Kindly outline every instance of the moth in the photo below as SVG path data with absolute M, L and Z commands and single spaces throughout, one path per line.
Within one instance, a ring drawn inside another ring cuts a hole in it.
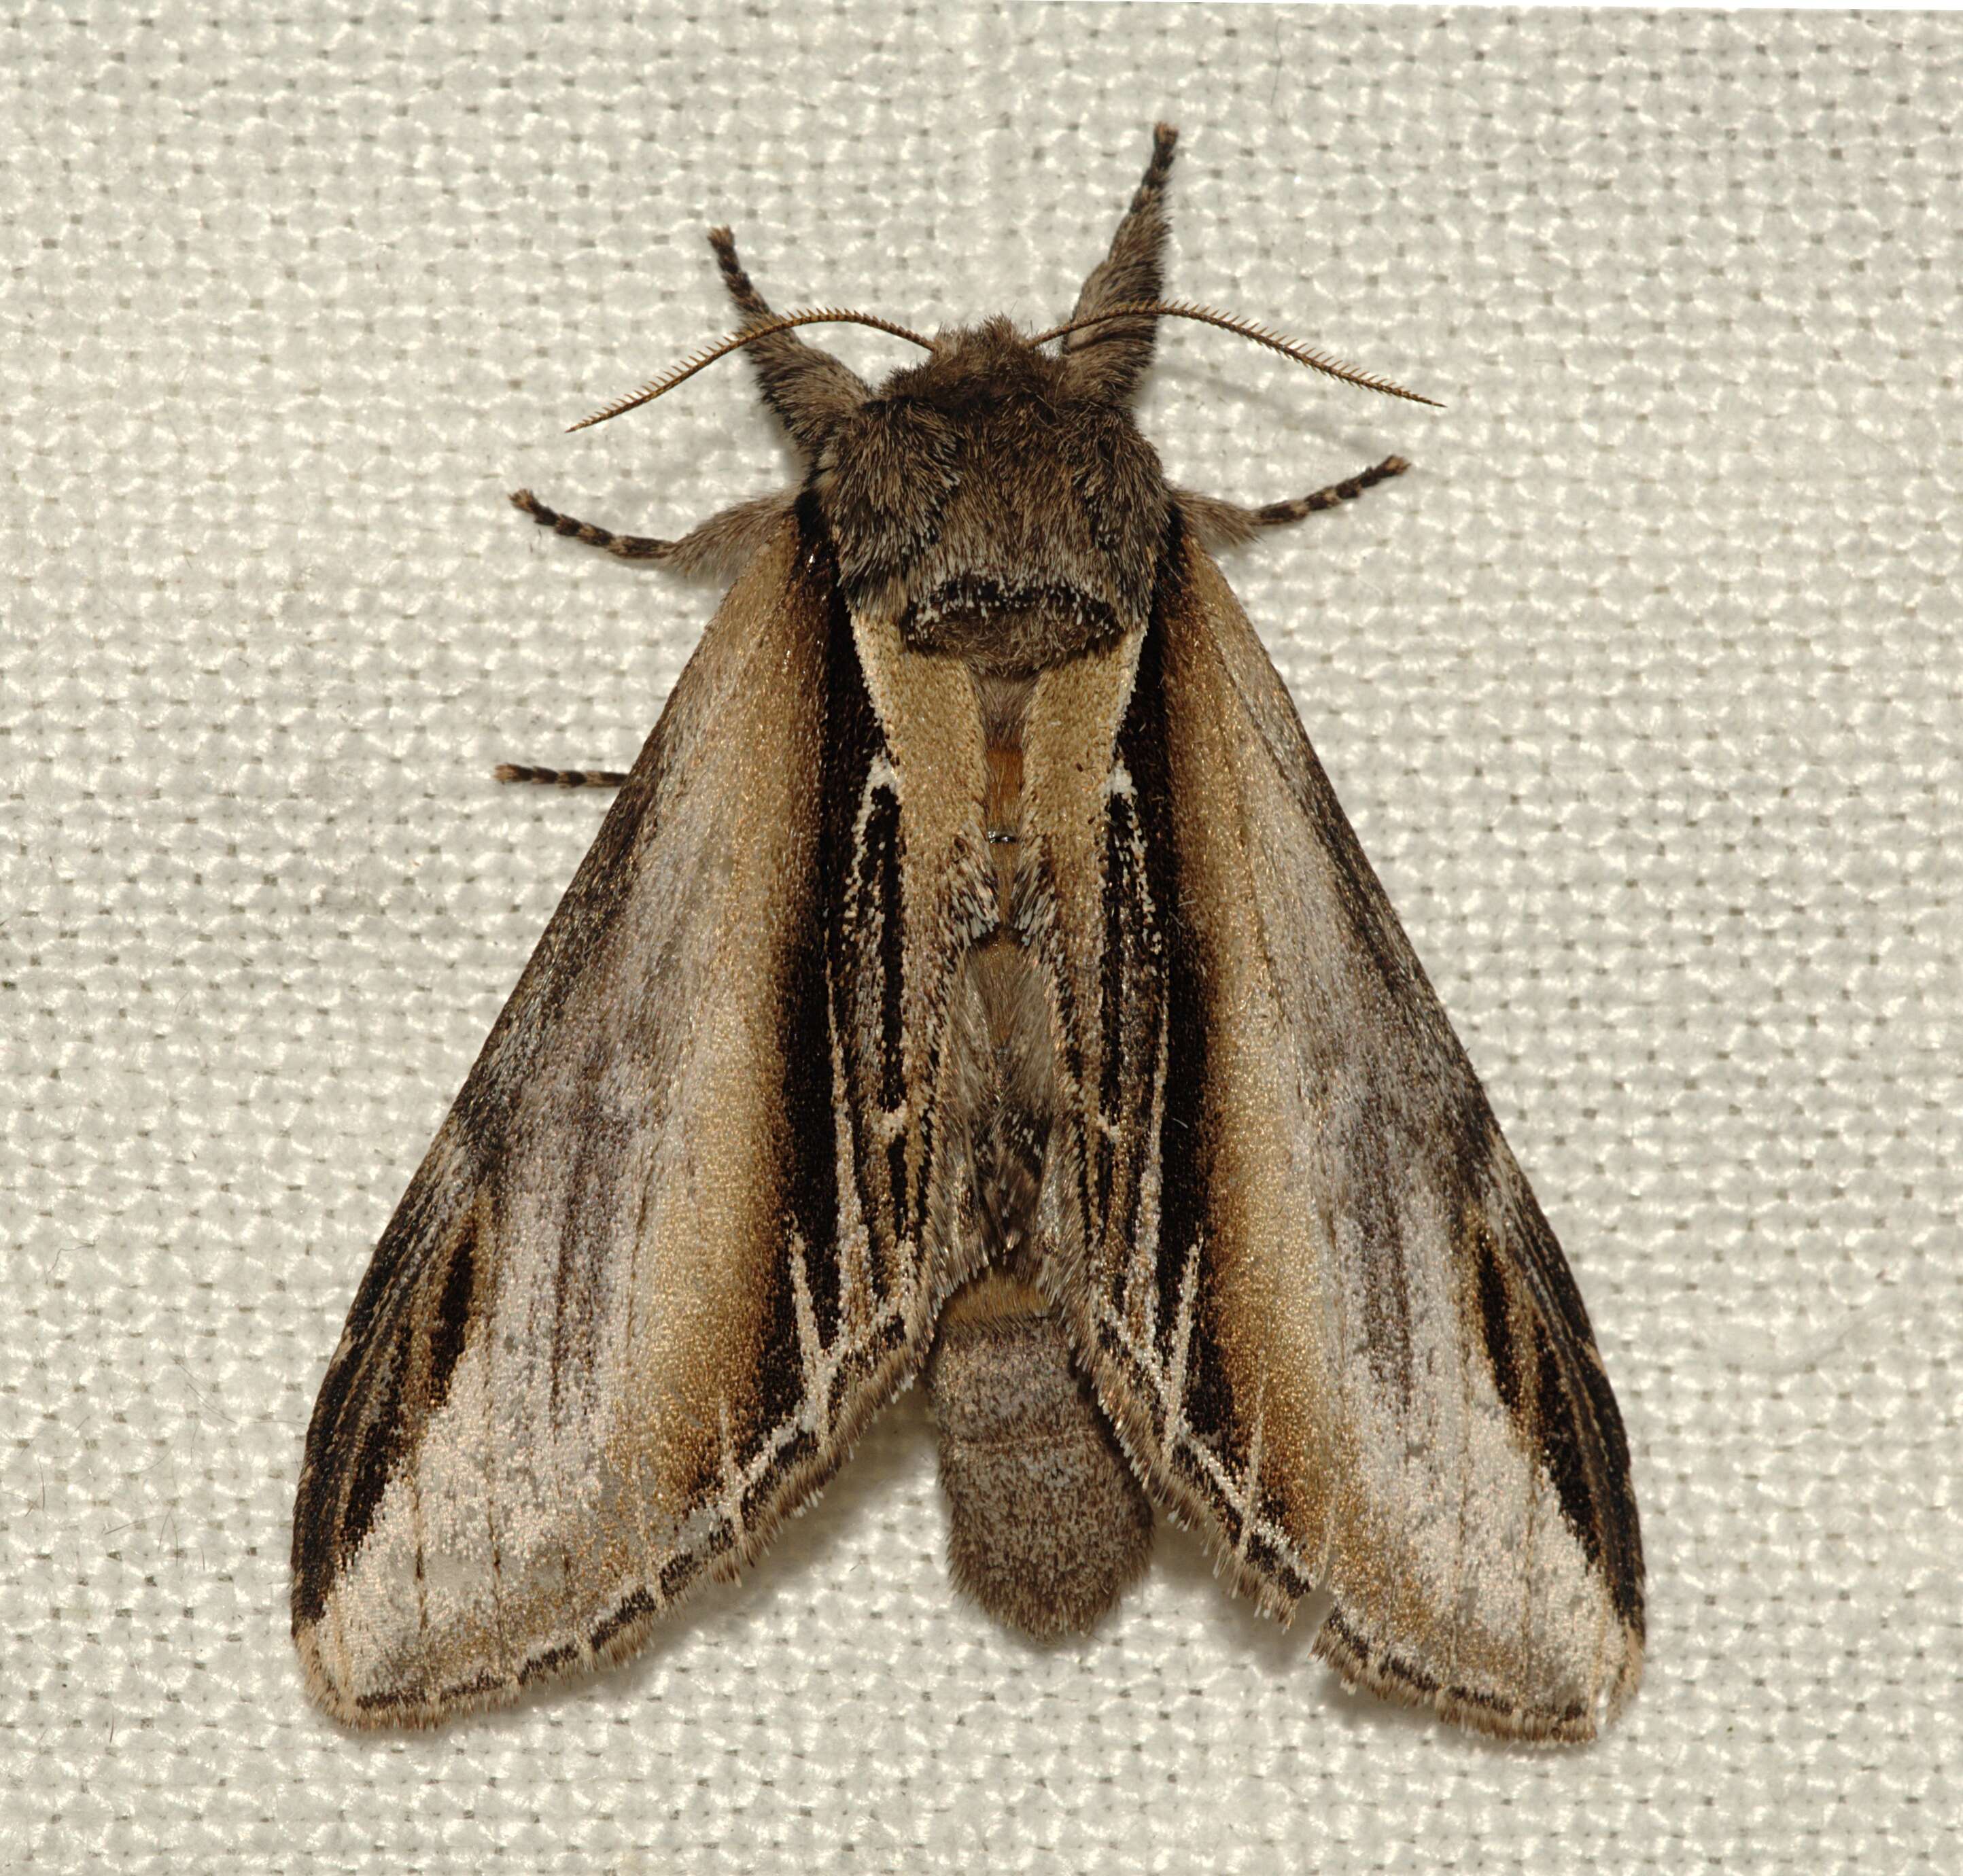
M 1331 1599 L 1315 1647 L 1347 1680 L 1495 1735 L 1585 1740 L 1635 1689 L 1643 1652 L 1643 1568 L 1624 1432 L 1582 1302 L 1554 1237 L 1214 552 L 1337 503 L 1405 467 L 1399 458 L 1315 495 L 1254 509 L 1171 487 L 1129 409 L 1165 317 L 1225 325 L 1342 379 L 1399 389 L 1242 322 L 1159 296 L 1174 131 L 1161 125 L 1137 194 L 1065 325 L 1032 338 L 1002 319 L 925 338 L 863 314 L 770 312 L 722 229 L 712 235 L 741 330 L 591 420 L 616 415 L 740 347 L 802 459 L 798 486 L 731 509 L 675 542 L 611 534 L 514 495 L 534 520 L 632 559 L 729 571 L 732 583 L 629 776 L 588 855 L 380 1241 L 322 1385 L 298 1489 L 293 1545 L 293 1630 L 312 1697 L 351 1725 L 427 1725 L 631 1654 L 704 1579 L 735 1577 L 827 1481 L 879 1408 L 921 1377 L 937 1423 L 955 1580 L 1004 1622 L 1040 1637 L 1090 1627 L 1145 1567 L 1156 1511 L 1199 1532 L 1231 1588 L 1283 1620 L 1314 1589 Z M 873 389 L 797 328 L 857 318 L 927 353 Z

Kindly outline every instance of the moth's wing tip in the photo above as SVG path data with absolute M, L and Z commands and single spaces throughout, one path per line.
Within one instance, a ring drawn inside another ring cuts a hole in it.
M 444 1687 L 434 1673 L 405 1674 L 392 1684 L 384 1682 L 358 1692 L 335 1663 L 322 1631 L 330 1628 L 331 1614 L 310 1621 L 295 1621 L 293 1636 L 306 1692 L 313 1705 L 336 1724 L 352 1731 L 421 1730 L 438 1728 L 465 1716 L 509 1708 L 529 1696 L 620 1666 L 643 1650 L 662 1611 L 649 1601 L 595 1643 L 560 1644 L 533 1657 L 516 1673 L 480 1672 L 458 1684 Z
M 293 1634 L 305 1691 L 312 1705 L 338 1725 L 352 1732 L 428 1729 L 440 1727 L 464 1712 L 509 1705 L 521 1692 L 519 1682 L 482 1682 L 466 1691 L 433 1698 L 406 1683 L 399 1687 L 378 1687 L 359 1693 L 335 1662 L 323 1631 L 329 1626 L 330 1616 L 309 1621 L 294 1621 Z
M 1641 1631 L 1624 1628 L 1625 1651 L 1622 1663 L 1606 1689 L 1601 1703 L 1600 1724 L 1604 1727 L 1616 1721 L 1632 1703 L 1641 1687 L 1644 1672 L 1646 1642 Z
M 351 1730 L 368 1730 L 405 1723 L 398 1714 L 362 1705 L 352 1689 L 330 1665 L 322 1647 L 320 1621 L 304 1621 L 296 1617 L 293 1625 L 293 1641 L 299 1663 L 305 1692 L 315 1708 L 338 1725 Z
M 1531 1746 L 1577 1746 L 1590 1743 L 1622 1713 L 1635 1694 L 1641 1677 L 1643 1644 L 1640 1636 L 1624 1630 L 1626 1647 L 1622 1661 L 1604 1680 L 1590 1703 L 1556 1708 L 1502 1698 L 1474 1689 L 1446 1686 L 1423 1670 L 1374 1648 L 1345 1618 L 1340 1602 L 1324 1619 L 1316 1635 L 1311 1652 L 1337 1672 L 1347 1688 L 1360 1689 L 1394 1704 L 1433 1711 L 1443 1719 L 1491 1738 Z
M 296 1637 L 305 1690 L 313 1706 L 338 1726 L 351 1732 L 428 1730 L 439 1728 L 466 1714 L 511 1706 L 530 1688 L 519 1679 L 485 1680 L 465 1689 L 433 1697 L 410 1687 L 375 1689 L 358 1695 L 328 1667 L 312 1635 Z

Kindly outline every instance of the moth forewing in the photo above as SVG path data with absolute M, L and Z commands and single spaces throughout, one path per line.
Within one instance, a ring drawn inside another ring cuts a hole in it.
M 1337 1599 L 1321 1646 L 1350 1676 L 1488 1730 L 1533 1737 L 1584 1738 L 1632 1692 L 1641 1665 L 1641 1567 L 1622 1433 L 1572 1281 L 1460 1048 L 1292 714 L 1274 708 L 1281 686 L 1217 569 L 1189 542 L 1177 546 L 1116 750 L 1151 869 L 1119 869 L 1121 934 L 1172 903 L 1161 945 L 1105 942 L 1102 1005 L 1115 1025 L 1139 1004 L 1164 1010 L 1161 1038 L 1128 1051 L 1117 1080 L 1150 1077 L 1159 1125 L 1155 1243 L 1086 1195 L 1081 1228 L 1085 1279 L 1074 1318 L 1104 1398 L 1165 1497 L 1196 1518 L 1268 1601 L 1324 1584 Z M 1081 1124 L 1089 1164 L 1108 1116 L 1087 1112 Z
M 834 1138 L 843 1065 L 831 1052 L 834 1004 L 854 1000 L 855 960 L 830 956 L 844 895 L 839 837 L 883 757 L 828 566 L 788 518 L 719 611 L 383 1239 L 316 1406 L 295 1518 L 293 1615 L 311 1688 L 328 1709 L 351 1724 L 427 1724 L 630 1648 L 705 1573 L 745 1562 L 836 1465 L 869 1414 L 917 1364 L 930 1324 L 934 1284 L 918 1248 L 868 1211 L 858 1138 Z M 902 1012 L 892 1041 L 918 1052 Z M 888 873 L 869 865 L 863 876 L 876 896 Z
M 1154 1503 L 1198 1527 L 1232 1586 L 1280 1617 L 1318 1584 L 1335 1597 L 1317 1647 L 1349 1678 L 1490 1732 L 1580 1740 L 1634 1689 L 1642 1654 L 1641 1557 L 1622 1426 L 1567 1266 L 1257 639 L 1206 550 L 1347 501 L 1405 467 L 1401 458 L 1306 497 L 1257 509 L 1170 489 L 1128 408 L 1163 316 L 1224 325 L 1350 383 L 1411 395 L 1231 317 L 1159 299 L 1174 133 L 1161 126 L 1144 182 L 1067 325 L 1032 341 L 1002 319 L 927 338 L 866 315 L 770 312 L 721 229 L 712 239 L 744 329 L 591 421 L 658 397 L 727 350 L 745 349 L 804 462 L 800 487 L 745 504 L 675 541 L 613 533 L 514 496 L 536 522 L 625 558 L 736 576 L 377 1250 L 315 1407 L 295 1512 L 293 1627 L 314 1697 L 351 1724 L 425 1724 L 627 1653 L 699 1582 L 751 1563 L 895 1389 L 924 1372 L 939 1424 L 956 1582 L 1008 1625 L 1046 1637 L 1094 1625 L 1145 1564 Z M 881 326 L 928 354 L 872 390 L 799 335 L 847 318 Z

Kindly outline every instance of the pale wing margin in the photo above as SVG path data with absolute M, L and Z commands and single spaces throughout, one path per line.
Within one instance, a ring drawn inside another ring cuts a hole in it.
M 1316 1645 L 1348 1678 L 1491 1733 L 1532 1739 L 1585 1739 L 1635 1691 L 1643 1651 L 1642 1565 L 1625 1436 L 1578 1292 L 1459 1043 L 1321 770 L 1279 679 L 1217 568 L 1190 541 L 1174 549 L 1126 699 L 1106 797 L 1102 920 L 1064 927 L 1084 1076 L 1068 1093 L 1049 1205 L 1063 1296 L 1107 1410 L 1167 1506 L 1206 1530 L 1237 1585 L 1279 1615 L 1318 1585 L 1336 1598 Z
M 862 1423 L 916 1364 L 930 1321 L 932 1282 L 917 1253 L 866 1218 L 851 1127 L 843 1127 L 833 1010 L 864 995 L 835 987 L 825 931 L 853 924 L 852 909 L 822 903 L 858 872 L 838 852 L 884 764 L 825 549 L 789 517 L 719 609 L 380 1244 L 325 1380 L 308 1440 L 294 1522 L 293 1621 L 310 1692 L 350 1724 L 423 1724 L 513 1697 L 524 1683 L 623 1657 L 703 1574 L 732 1574 L 835 1466 Z M 892 895 L 869 860 L 866 889 Z

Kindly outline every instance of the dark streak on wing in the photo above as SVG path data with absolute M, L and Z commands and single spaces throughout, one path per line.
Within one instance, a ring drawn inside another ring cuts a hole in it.
M 1142 1201 L 1157 1142 L 1135 1119 L 1152 1110 L 1158 1079 L 1166 986 L 1160 925 L 1135 776 L 1129 792 L 1116 789 L 1110 797 L 1103 864 L 1105 914 L 1099 978 L 1099 1029 L 1103 1053 L 1094 1149 L 1098 1174 L 1087 1200 L 1114 1254 L 1109 1265 L 1113 1306 L 1124 1312 L 1132 1283 L 1129 1251 L 1147 1225 Z M 1122 741 L 1113 757 L 1131 774 Z
M 1552 1230 L 1526 1181 L 1516 1178 L 1510 1235 L 1541 1310 L 1533 1318 L 1533 1371 L 1535 1374 L 1541 1452 L 1556 1486 L 1562 1513 L 1607 1582 L 1618 1614 L 1639 1639 L 1644 1628 L 1639 1528 L 1629 1481 L 1630 1462 L 1625 1429 L 1598 1353 L 1586 1309 Z M 1599 1461 L 1577 1442 L 1575 1428 L 1585 1419 L 1597 1435 Z M 1524 1375 L 1529 1365 L 1516 1333 L 1512 1359 L 1516 1373 Z M 1548 1337 L 1550 1327 L 1560 1337 L 1558 1346 Z
M 1642 1567 L 1639 1528 L 1629 1477 L 1629 1457 L 1625 1432 L 1605 1372 L 1591 1355 L 1584 1359 L 1581 1384 L 1593 1407 L 1595 1426 L 1607 1457 L 1606 1495 L 1603 1508 L 1609 1558 L 1606 1573 L 1617 1612 L 1639 1641 L 1645 1633 Z
M 1498 1394 L 1508 1413 L 1517 1415 L 1521 1397 L 1521 1377 L 1516 1358 L 1513 1324 L 1506 1278 L 1485 1220 L 1469 1207 L 1461 1231 L 1470 1240 L 1475 1263 L 1484 1343 Z
M 815 1082 L 809 1098 L 835 1112 L 837 1091 L 831 1083 L 834 1041 L 842 1058 L 846 1087 L 854 1097 L 846 1102 L 857 1205 L 869 1225 L 883 1212 L 872 1172 L 874 1144 L 867 1135 L 863 1084 L 850 1041 L 857 1031 L 855 933 L 863 903 L 854 852 L 857 824 L 866 774 L 885 748 L 859 662 L 849 613 L 834 578 L 831 584 L 825 667 L 827 696 L 820 827 L 818 904 L 826 999 L 825 1028 L 818 1054 L 822 1065 L 822 1090 Z M 839 1320 L 838 1272 L 836 1257 L 813 1260 L 814 1307 L 828 1340 Z M 797 508 L 802 536 L 829 562 L 831 549 L 815 502 L 807 495 Z M 827 1244 L 835 1236 L 837 1205 L 834 1172 L 831 1212 L 812 1214 L 809 1244 Z M 876 1298 L 881 1296 L 887 1274 L 876 1254 L 869 1260 Z M 828 1294 L 821 1308 L 815 1288 L 821 1279 Z
M 474 1212 L 466 1215 L 450 1250 L 450 1264 L 430 1331 L 428 1394 L 430 1413 L 437 1411 L 447 1401 L 452 1377 L 466 1346 L 476 1280 L 477 1221 Z
M 1617 1613 L 1638 1638 L 1644 1633 L 1640 1532 L 1629 1482 L 1629 1457 L 1625 1431 L 1577 1288 L 1545 1218 L 1524 1180 L 1518 1181 L 1510 1235 L 1519 1253 L 1517 1266 L 1541 1279 L 1556 1308 L 1533 1317 L 1532 1362 L 1515 1334 L 1512 1358 L 1516 1375 L 1534 1374 L 1540 1452 L 1556 1487 L 1563 1516 L 1608 1583 Z M 1579 1442 L 1577 1428 L 1591 1425 L 1599 1445 L 1598 1460 Z
M 1170 778 L 1165 677 L 1166 636 L 1181 600 L 1177 517 L 1167 523 L 1168 543 L 1152 617 L 1142 646 L 1132 694 L 1118 738 L 1119 755 L 1129 775 L 1146 856 L 1148 917 L 1164 943 L 1138 946 L 1120 1010 L 1142 1003 L 1163 1027 L 1165 1043 L 1164 1106 L 1160 1133 L 1160 1220 L 1157 1262 L 1158 1344 L 1161 1359 L 1170 1358 L 1177 1336 L 1186 1335 L 1184 1398 L 1163 1404 L 1167 1419 L 1181 1415 L 1188 1430 L 1232 1468 L 1244 1459 L 1247 1416 L 1236 1412 L 1228 1362 L 1218 1346 L 1214 1260 L 1203 1249 L 1215 1211 L 1233 1206 L 1234 1194 L 1218 1190 L 1214 1166 L 1208 1028 L 1218 1020 L 1214 988 L 1194 966 L 1197 946 L 1189 941 L 1178 845 L 1178 812 Z M 1181 1448 L 1166 1456 L 1191 1487 L 1212 1500 L 1238 1540 L 1240 1516 Z M 1140 1037 L 1136 1086 L 1151 1087 L 1156 1038 Z M 1180 1305 L 1195 1247 L 1202 1247 L 1183 1330 Z
M 823 773 L 812 780 L 822 805 L 815 865 L 816 917 L 805 922 L 786 973 L 780 1018 L 787 1074 L 782 1101 L 786 1156 L 777 1173 L 782 1212 L 807 1251 L 803 1264 L 816 1333 L 823 1344 L 835 1342 L 843 1325 L 838 1231 L 837 1118 L 832 1061 L 834 982 L 843 980 L 847 959 L 833 955 L 831 943 L 854 889 L 853 823 L 868 768 L 882 747 L 853 645 L 849 613 L 838 596 L 830 542 L 809 507 L 800 508 L 802 574 L 828 595 L 825 728 L 821 748 Z M 747 1466 L 763 1438 L 796 1411 L 802 1399 L 805 1378 L 790 1260 L 787 1256 L 776 1270 L 764 1325 L 765 1347 L 754 1369 L 759 1390 L 758 1412 L 739 1457 Z M 814 1455 L 807 1433 L 783 1449 L 746 1497 L 745 1517 L 761 1511 L 786 1470 Z M 870 1200 L 862 1177 L 860 1202 Z
M 387 1420 L 383 1421 L 382 1445 L 347 1464 L 330 1468 L 322 1462 L 346 1442 L 344 1423 L 357 1378 L 364 1372 L 365 1358 L 386 1359 L 392 1344 L 384 1340 L 379 1358 L 370 1355 L 370 1327 L 386 1294 L 385 1285 L 373 1280 L 381 1260 L 379 1256 L 357 1295 L 340 1348 L 328 1366 L 314 1411 L 296 1499 L 291 1565 L 294 1619 L 309 1622 L 319 1620 L 334 1574 L 348 1551 L 343 1531 L 348 1518 L 345 1503 L 331 1506 L 322 1500 L 330 1489 L 367 1468 L 380 1467 L 384 1475 L 392 1459 L 386 1445 Z M 361 1524 L 363 1530 L 379 1494 L 377 1485 Z M 392 1374 L 384 1386 L 392 1397 L 400 1382 Z
M 902 836 L 899 802 L 890 786 L 877 789 L 866 816 L 863 841 L 855 866 L 857 904 L 871 908 L 876 920 L 876 966 L 879 1002 L 876 1100 L 879 1109 L 889 1115 L 901 1107 L 906 1097 L 902 1014 L 905 945 L 905 908 L 901 867 Z M 909 1216 L 905 1134 L 897 1132 L 886 1147 L 889 1187 L 902 1236 Z
M 796 1411 L 804 1394 L 801 1349 L 795 1291 L 787 1259 L 770 1273 L 770 1290 L 758 1326 L 761 1345 L 748 1371 L 754 1386 L 754 1397 L 746 1404 L 748 1423 L 737 1429 L 735 1458 L 745 1468 L 756 1456 L 770 1431 Z M 835 1259 L 822 1257 L 805 1261 L 821 1266 L 828 1279 L 823 1285 L 836 1310 Z M 821 1286 L 815 1275 L 810 1285 L 815 1293 Z M 813 1295 L 814 1316 L 817 1314 L 817 1297 Z
M 1118 754 L 1130 776 L 1146 857 L 1146 890 L 1160 929 L 1169 935 L 1161 956 L 1161 1017 L 1167 1031 L 1167 1108 L 1161 1137 L 1161 1212 L 1157 1250 L 1157 1322 L 1161 1357 L 1170 1354 L 1186 1263 L 1212 1209 L 1208 1158 L 1199 1131 L 1187 1122 L 1188 1112 L 1204 1111 L 1207 1051 L 1202 988 L 1189 971 L 1186 946 L 1172 940 L 1181 924 L 1180 891 L 1164 722 L 1163 616 L 1157 607 L 1141 650 L 1132 695 L 1118 736 Z M 1106 1034 L 1114 1040 L 1123 1034 L 1125 1003 L 1144 988 L 1125 981 L 1119 968 L 1105 1000 Z M 1110 1229 L 1102 1214 L 1093 1214 L 1102 1231 Z
M 1125 937 L 1146 890 L 1134 866 L 1134 856 L 1113 826 L 1107 839 L 1104 880 L 1106 923 L 1099 988 L 1098 1030 L 1103 1044 L 1097 1111 L 1107 1117 L 1121 1111 L 1128 1088 L 1138 1085 L 1127 1077 L 1125 1012 L 1128 983 L 1122 966 L 1128 952 Z M 1120 1143 L 1099 1127 L 1086 1141 L 1084 1215 L 1098 1221 L 1110 1218 L 1121 1144 L 1130 1144 L 1123 1170 L 1129 1173 L 1126 1226 L 1116 1243 L 1127 1246 L 1135 1241 L 1140 1148 L 1137 1141 Z M 1113 1307 L 1122 1316 L 1129 1308 L 1132 1273 L 1128 1260 L 1119 1253 L 1108 1264 Z M 1113 801 L 1113 822 L 1132 821 L 1132 804 Z
M 360 1548 L 410 1440 L 412 1425 L 442 1405 L 466 1342 L 476 1281 L 476 1220 L 466 1212 L 447 1250 L 449 1264 L 434 1315 L 412 1329 L 423 1346 L 420 1365 L 410 1357 L 415 1340 L 401 1334 L 377 1343 L 373 1359 L 383 1379 L 364 1390 L 365 1415 L 354 1427 L 336 1426 L 338 1435 L 354 1440 L 354 1456 L 344 1468 L 347 1488 L 338 1516 L 320 1519 L 318 1529 L 310 1530 L 303 1567 L 296 1522 L 294 1573 L 296 1603 L 316 1619 L 334 1573 Z M 349 1386 L 360 1365 L 351 1361 L 340 1369 L 343 1392 L 336 1402 L 337 1421 L 346 1413 Z M 413 1415 L 405 1410 L 412 1398 L 419 1410 Z M 303 1485 L 319 1486 L 309 1474 Z
M 375 1516 L 390 1477 L 408 1442 L 408 1428 L 402 1410 L 405 1382 L 406 1349 L 398 1340 L 377 1352 L 383 1379 L 370 1381 L 364 1391 L 367 1413 L 358 1430 L 355 1455 L 346 1467 L 347 1492 L 338 1518 L 324 1521 L 328 1551 L 318 1584 L 309 1573 L 306 1583 L 309 1593 L 322 1597 L 335 1568 L 358 1549 Z
M 786 975 L 785 997 L 781 1010 L 783 1057 L 788 1070 L 783 1097 L 786 1156 L 777 1173 L 788 1243 L 793 1237 L 813 1251 L 831 1241 L 835 1234 L 840 1198 L 827 975 L 826 921 L 821 917 L 806 920 L 799 931 Z M 828 1343 L 837 1335 L 840 1312 L 839 1276 L 837 1258 L 808 1254 L 805 1261 L 812 1305 L 818 1334 Z M 795 1307 L 786 1269 L 774 1308 Z M 825 855 L 821 837 L 818 876 L 820 895 L 826 890 Z
M 1554 1484 L 1564 1519 L 1579 1539 L 1592 1564 L 1601 1566 L 1602 1548 L 1600 1522 L 1585 1461 L 1575 1438 L 1574 1425 L 1583 1404 L 1570 1400 L 1560 1363 L 1545 1325 L 1536 1320 L 1532 1329 L 1536 1387 L 1536 1414 L 1541 1452 Z
M 856 885 L 860 904 L 876 908 L 878 920 L 878 961 L 881 994 L 878 1099 L 881 1107 L 889 1112 L 900 1106 L 906 1096 L 902 1023 L 905 911 L 899 866 L 901 837 L 899 803 L 890 787 L 880 787 L 868 810 L 862 848 L 856 857 Z
M 1099 1032 L 1103 1040 L 1097 1100 L 1099 1112 L 1107 1118 L 1119 1113 L 1127 1085 L 1125 1048 L 1127 939 L 1137 915 L 1138 895 L 1132 875 L 1132 837 L 1136 830 L 1134 804 L 1122 798 L 1112 799 L 1106 839 L 1104 884 L 1105 927 L 1100 983 Z M 1088 1143 L 1090 1217 L 1102 1218 L 1110 1216 L 1118 1144 L 1101 1128 Z M 1122 1286 L 1116 1292 L 1121 1308 L 1123 1294 Z

